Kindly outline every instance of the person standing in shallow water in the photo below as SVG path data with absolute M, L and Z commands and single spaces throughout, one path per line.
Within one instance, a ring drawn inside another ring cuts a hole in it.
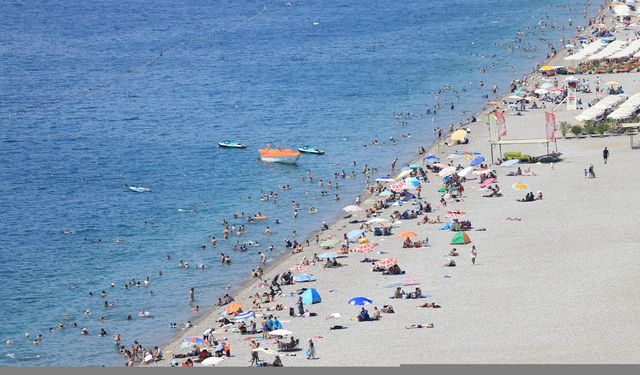
M 191 288 L 190 288 L 189 292 L 189 296 L 190 302 L 194 302 L 195 300 L 195 291 L 193 287 Z

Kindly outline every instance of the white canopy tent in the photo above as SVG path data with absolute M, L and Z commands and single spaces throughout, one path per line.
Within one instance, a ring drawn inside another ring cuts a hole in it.
M 586 121 L 593 120 L 602 115 L 606 112 L 625 99 L 625 96 L 621 95 L 609 95 L 601 100 L 597 103 L 584 111 L 579 115 L 575 117 L 576 120 L 581 121 Z
M 613 119 L 618 120 L 631 118 L 640 108 L 640 93 L 636 93 L 630 97 L 625 102 L 620 105 L 617 109 L 607 116 L 609 119 Z
M 608 57 L 611 59 L 615 59 L 628 58 L 639 52 L 640 52 L 640 39 L 639 39 L 632 42 L 626 47 L 610 56 Z
M 578 61 L 583 60 L 592 55 L 601 49 L 605 46 L 605 45 L 600 38 L 592 43 L 583 46 L 583 48 L 578 52 L 572 55 L 565 57 L 564 60 L 571 61 Z
M 587 58 L 590 61 L 596 61 L 605 59 L 614 54 L 619 52 L 627 46 L 627 42 L 618 40 L 615 40 L 605 47 L 605 48 Z

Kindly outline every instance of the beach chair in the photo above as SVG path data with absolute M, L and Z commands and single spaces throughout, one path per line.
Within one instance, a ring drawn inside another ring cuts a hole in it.
M 281 342 L 283 341 L 278 342 L 278 351 L 290 351 L 294 350 L 298 348 L 299 340 L 300 339 L 296 339 L 294 343 L 290 342 Z

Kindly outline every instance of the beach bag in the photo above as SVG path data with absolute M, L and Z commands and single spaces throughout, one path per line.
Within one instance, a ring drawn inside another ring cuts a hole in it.
M 290 307 L 289 310 L 289 315 L 293 317 L 294 315 L 295 317 L 295 309 L 292 307 Z

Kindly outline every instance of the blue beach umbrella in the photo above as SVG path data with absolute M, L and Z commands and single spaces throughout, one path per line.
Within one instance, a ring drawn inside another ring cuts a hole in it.
M 428 155 L 422 160 L 429 163 L 435 163 L 440 162 L 440 158 L 437 157 L 433 155 Z
M 320 255 L 319 254 L 318 258 L 323 259 L 329 259 L 336 258 L 337 256 L 337 254 L 333 253 L 324 253 Z
M 412 168 L 408 166 L 406 166 L 402 168 L 401 171 L 405 171 L 413 169 Z
M 300 274 L 296 276 L 295 275 L 294 280 L 296 282 L 311 282 L 317 280 L 310 274 Z
M 355 297 L 349 300 L 349 304 L 356 306 L 360 306 L 369 305 L 373 303 L 374 302 L 370 299 L 365 297 Z
M 486 159 L 482 156 L 478 156 L 472 160 L 470 164 L 471 166 L 475 166 L 480 164 L 484 162 L 485 160 Z
M 419 169 L 424 167 L 424 165 L 415 163 L 408 166 L 411 169 Z
M 404 181 L 408 189 L 414 189 L 421 185 L 421 181 L 414 177 L 410 177 L 412 178 L 409 178 Z

